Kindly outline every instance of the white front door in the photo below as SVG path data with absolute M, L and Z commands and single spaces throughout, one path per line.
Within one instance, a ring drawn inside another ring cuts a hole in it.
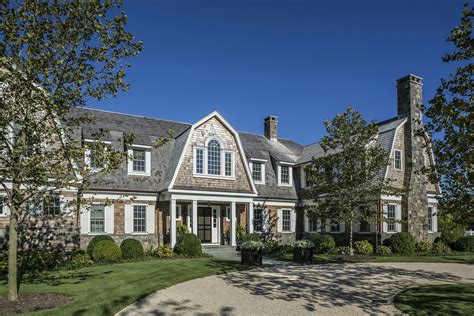
M 211 237 L 212 235 L 212 243 L 219 243 L 220 241 L 220 231 L 219 226 L 220 228 L 219 222 L 220 224 L 220 206 L 212 206 L 211 209 L 212 209 L 211 213 L 212 221 L 212 226 L 211 228 L 212 232 Z

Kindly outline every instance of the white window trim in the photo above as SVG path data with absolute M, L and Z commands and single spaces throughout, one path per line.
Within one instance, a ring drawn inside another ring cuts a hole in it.
M 107 164 L 105 164 L 103 168 L 92 168 L 90 164 L 90 160 L 91 152 L 90 148 L 88 148 L 85 150 L 84 157 L 84 161 L 85 163 L 89 168 L 92 172 L 99 172 L 99 171 L 104 169 L 107 168 Z M 88 139 L 84 139 L 84 142 L 87 143 L 92 143 L 96 141 L 89 139 Z M 106 145 L 111 145 L 111 142 L 109 141 L 99 141 L 102 143 Z M 105 147 L 105 150 L 107 150 L 107 147 Z
M 210 137 L 205 142 L 206 146 L 193 146 L 193 158 L 192 162 L 193 166 L 193 176 L 195 177 L 208 178 L 228 180 L 235 180 L 235 152 L 231 150 L 226 149 L 222 149 L 223 148 L 223 144 L 221 140 L 215 137 Z M 217 140 L 221 146 L 221 155 L 220 168 L 221 174 L 217 175 L 209 174 L 208 171 L 208 153 L 207 144 L 212 140 Z M 196 173 L 196 154 L 197 150 L 203 150 L 203 173 Z M 225 154 L 230 153 L 232 157 L 232 164 L 231 168 L 232 173 L 231 176 L 225 176 Z
M 429 232 L 427 233 L 434 233 L 438 232 L 438 227 L 437 208 L 434 206 L 430 205 L 427 207 L 432 208 L 432 229 L 427 231 Z
M 252 178 L 255 184 L 265 184 L 265 174 L 266 176 L 265 169 L 265 161 L 259 160 L 253 160 L 249 162 L 249 166 Z M 253 164 L 256 163 L 261 164 L 261 176 L 262 180 L 261 181 L 257 181 L 253 179 Z
M 279 224 L 279 233 L 286 234 L 290 234 L 295 232 L 296 218 L 295 210 L 291 208 L 283 208 L 278 210 L 279 216 L 278 220 Z M 283 211 L 290 211 L 290 230 L 283 230 Z
M 145 176 L 151 176 L 151 146 L 133 144 L 127 148 L 128 174 L 128 175 Z M 145 152 L 145 171 L 143 172 L 134 171 L 133 168 L 133 150 L 135 149 L 140 150 L 144 150 Z
M 10 214 L 10 210 L 8 206 L 9 205 L 3 204 L 3 206 L 2 213 L 0 213 L 0 217 L 8 217 Z M 6 194 L 4 194 L 0 193 L 0 198 L 6 199 L 4 198 L 6 198 Z
M 388 228 L 388 222 L 384 220 L 383 225 L 383 232 L 387 234 L 393 234 L 398 233 L 402 231 L 400 222 L 401 220 L 401 207 L 399 204 L 393 203 L 386 203 L 388 204 L 384 204 L 383 209 L 384 215 L 383 213 L 384 219 L 388 219 L 388 211 L 389 205 L 394 205 L 395 207 L 395 221 L 394 226 L 395 224 L 395 230 L 393 231 L 389 231 Z
M 182 206 L 181 204 L 177 204 L 176 207 L 176 220 L 178 220 L 182 221 L 183 217 L 182 212 Z M 178 215 L 179 213 L 179 217 Z
M 403 169 L 403 151 L 399 149 L 394 149 L 394 151 L 393 166 L 394 170 L 402 171 Z M 396 165 L 396 152 L 399 152 L 400 154 L 400 168 L 397 168 Z
M 148 204 L 138 203 L 133 203 L 135 204 L 130 204 L 131 206 L 131 212 L 130 216 L 131 224 L 130 223 L 131 230 L 130 234 L 133 235 L 146 235 L 148 234 L 147 230 L 148 212 Z M 135 232 L 134 229 L 134 206 L 145 206 L 145 231 L 143 232 Z
M 289 187 L 293 186 L 293 166 L 290 164 L 284 163 L 280 163 L 278 166 L 278 185 L 281 186 L 285 186 Z M 289 170 L 289 183 L 282 183 L 281 180 L 281 165 L 288 166 Z

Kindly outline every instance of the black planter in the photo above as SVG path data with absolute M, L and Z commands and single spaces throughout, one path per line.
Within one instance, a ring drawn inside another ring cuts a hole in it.
M 262 265 L 262 251 L 260 250 L 252 250 L 242 249 L 241 252 L 241 264 L 244 265 Z
M 312 263 L 313 261 L 313 249 L 311 248 L 294 248 L 293 251 L 293 261 L 299 263 Z

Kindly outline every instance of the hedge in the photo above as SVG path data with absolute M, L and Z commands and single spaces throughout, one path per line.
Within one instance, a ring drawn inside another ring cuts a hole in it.
M 142 244 L 138 240 L 134 239 L 126 239 L 121 242 L 120 248 L 122 253 L 122 258 L 125 259 L 142 259 L 144 255 L 144 252 Z
M 175 252 L 186 257 L 197 257 L 202 255 L 202 248 L 200 239 L 195 235 L 191 233 L 189 233 L 178 235 L 177 242 L 175 248 Z

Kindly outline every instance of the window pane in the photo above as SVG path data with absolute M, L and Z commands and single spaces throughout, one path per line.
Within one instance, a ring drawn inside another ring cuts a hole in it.
M 0 214 L 4 214 L 4 197 L 0 196 Z
M 340 225 L 339 223 L 335 221 L 331 221 L 331 228 L 330 226 L 331 232 L 340 232 Z
M 396 218 L 395 216 L 396 210 L 396 205 L 388 205 L 387 218 L 388 219 L 387 226 L 387 230 L 390 232 L 394 232 L 395 230 L 395 222 L 394 222 Z
M 258 232 L 262 232 L 263 230 L 263 209 L 259 208 L 255 208 L 257 209 L 254 209 L 254 231 Z
M 43 201 L 43 214 L 46 215 L 60 215 L 61 211 L 60 202 L 60 197 L 56 195 L 52 195 L 54 196 L 47 196 Z
M 216 140 L 211 140 L 208 145 L 208 174 L 215 175 L 220 175 L 221 173 L 220 169 L 221 167 L 221 156 L 220 145 L 218 141 Z
M 253 180 L 261 182 L 262 180 L 262 164 L 260 163 L 252 163 L 252 172 Z
M 360 223 L 360 232 L 370 232 L 370 223 L 366 221 L 362 220 Z
M 145 151 L 143 150 L 138 150 L 134 149 L 133 152 L 133 171 L 144 172 L 145 172 L 145 162 L 146 158 Z
M 289 184 L 290 183 L 289 176 L 289 166 L 281 166 L 281 178 L 280 182 L 285 184 Z
M 394 159 L 395 165 L 395 169 L 401 169 L 401 151 L 396 150 L 395 153 L 395 161 Z
M 283 210 L 282 213 L 282 230 L 285 231 L 291 231 L 291 211 L 289 210 Z
M 146 232 L 146 206 L 144 205 L 134 205 L 133 208 L 133 231 L 136 232 Z
M 225 175 L 228 176 L 232 176 L 232 154 L 230 153 L 225 153 Z
M 433 230 L 433 209 L 432 207 L 428 207 L 428 230 L 431 231 Z
M 317 220 L 313 219 L 309 219 L 309 231 L 314 232 L 312 231 L 317 231 L 318 229 Z
M 90 217 L 90 231 L 93 233 L 101 233 L 105 232 L 105 206 L 103 205 L 93 205 L 91 206 Z
M 196 152 L 196 173 L 202 174 L 204 172 L 203 168 L 204 170 L 203 164 L 204 166 L 203 157 L 203 150 L 201 149 L 197 149 Z

